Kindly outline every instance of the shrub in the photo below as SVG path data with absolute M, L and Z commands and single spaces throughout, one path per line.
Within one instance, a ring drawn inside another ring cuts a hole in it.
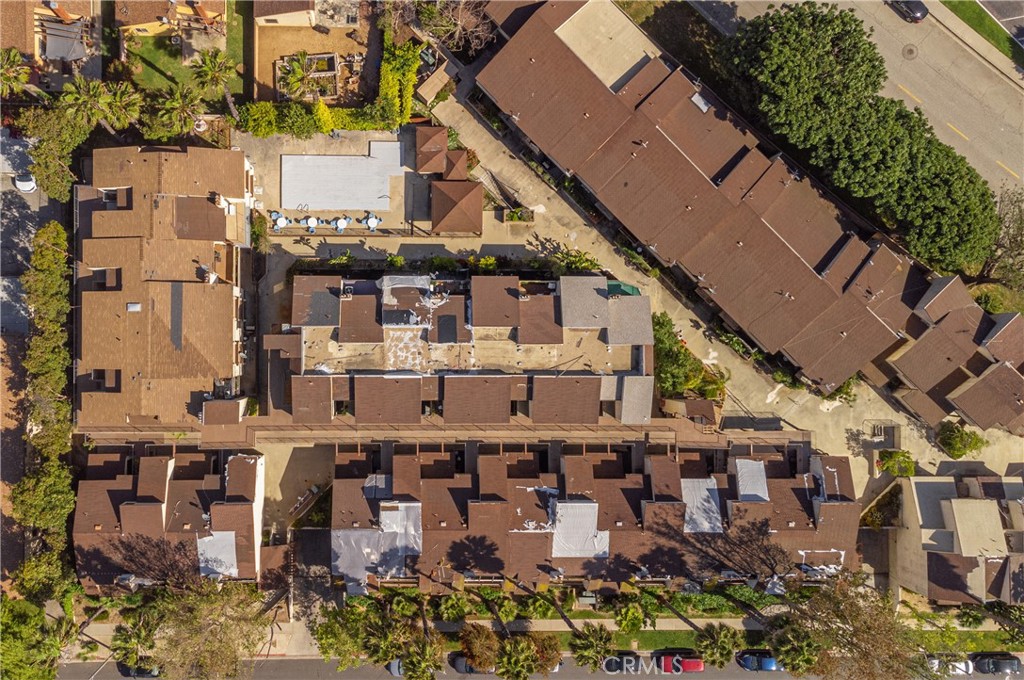
M 879 453 L 879 457 L 876 464 L 879 470 L 890 474 L 896 477 L 908 477 L 913 476 L 916 470 L 916 465 L 910 453 L 904 450 L 884 450 Z
M 453 592 L 441 598 L 438 608 L 439 615 L 442 620 L 446 622 L 454 622 L 463 620 L 468 614 L 470 610 L 470 604 L 465 594 L 457 592 Z
M 780 602 L 779 598 L 762 591 L 756 590 L 746 585 L 730 585 L 725 587 L 726 594 L 735 599 L 745 603 L 759 610 L 762 610 L 769 606 L 777 604 Z
M 961 607 L 956 616 L 957 622 L 961 627 L 973 629 L 979 628 L 987 618 L 987 614 L 983 608 L 971 605 L 966 605 Z
M 857 396 L 855 392 L 855 388 L 861 381 L 860 374 L 855 374 L 842 383 L 839 387 L 829 394 L 829 398 L 833 400 L 837 400 L 847 405 L 852 405 L 856 402 Z
M 442 256 L 432 256 L 425 261 L 426 270 L 430 272 L 455 272 L 459 267 L 458 262 L 453 258 Z
M 389 253 L 386 257 L 385 263 L 388 268 L 395 269 L 401 269 L 405 267 L 405 257 L 401 255 Z
M 801 390 L 805 388 L 805 384 L 797 378 L 792 371 L 782 368 L 776 368 L 772 374 L 772 379 L 777 383 L 782 384 L 791 389 Z
M 983 309 L 990 314 L 999 314 L 1005 312 L 1006 309 L 1001 298 L 988 291 L 986 291 L 979 294 L 975 299 L 976 303 Z
M 312 110 L 312 114 L 319 132 L 326 134 L 331 132 L 334 128 L 334 118 L 331 111 L 322 100 L 317 100 L 313 105 Z
M 310 139 L 318 130 L 317 120 L 306 105 L 296 102 L 290 102 L 281 106 L 278 112 L 278 131 L 300 139 Z
M 989 443 L 982 436 L 959 425 L 949 421 L 945 421 L 940 426 L 937 439 L 939 445 L 952 459 L 959 459 L 979 451 Z
M 255 213 L 252 219 L 250 230 L 250 238 L 252 251 L 262 254 L 266 254 L 270 252 L 270 242 L 267 233 L 267 218 L 261 214 Z
M 259 138 L 265 138 L 278 133 L 278 109 L 272 102 L 251 102 L 243 105 L 240 110 L 238 124 L 239 128 Z

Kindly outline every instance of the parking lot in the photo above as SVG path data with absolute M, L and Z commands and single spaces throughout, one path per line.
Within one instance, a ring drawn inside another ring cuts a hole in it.
M 979 0 L 979 4 L 1006 30 L 1017 43 L 1024 47 L 1024 0 Z

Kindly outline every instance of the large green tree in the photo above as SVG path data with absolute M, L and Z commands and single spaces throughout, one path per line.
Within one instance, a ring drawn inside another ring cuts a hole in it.
M 45 530 L 64 529 L 68 517 L 75 507 L 75 496 L 71 487 L 72 477 L 69 467 L 57 459 L 48 459 L 39 468 L 26 475 L 14 487 L 12 494 L 12 516 L 25 527 Z
M 151 102 L 149 109 L 143 116 L 143 134 L 149 139 L 157 141 L 165 141 L 186 136 L 192 132 L 196 121 L 206 110 L 201 91 L 190 83 L 177 83 L 168 88 L 161 90 Z
M 773 631 L 770 641 L 770 645 L 780 663 L 790 674 L 798 677 L 807 674 L 817 665 L 821 649 L 820 645 L 805 628 L 798 626 L 785 625 Z
M 496 675 L 505 680 L 528 680 L 529 676 L 538 670 L 536 651 L 531 640 L 527 636 L 516 635 L 502 641 L 496 664 Z
M 25 90 L 30 76 L 30 70 L 26 64 L 23 55 L 14 47 L 0 49 L 0 98 L 18 94 Z
M 3 680 L 48 680 L 56 677 L 60 646 L 52 642 L 52 630 L 47 626 L 42 609 L 24 600 L 12 600 L 5 594 L 0 594 L 0 674 Z
M 477 623 L 467 623 L 462 628 L 459 636 L 460 646 L 470 665 L 481 670 L 487 669 L 496 666 L 499 650 L 499 641 L 497 636 L 491 628 Z
M 88 79 L 80 75 L 76 75 L 71 82 L 65 84 L 60 97 L 60 104 L 70 116 L 81 119 L 91 128 L 99 124 L 112 136 L 117 138 L 117 134 L 113 127 L 107 119 L 112 109 L 112 99 L 106 84 L 99 80 Z
M 851 104 L 865 100 L 880 90 L 886 76 L 884 60 L 864 29 L 862 20 L 850 9 L 839 10 L 835 5 L 806 2 L 771 10 L 742 24 L 733 38 L 725 43 L 725 60 L 735 77 L 746 86 L 748 107 L 759 112 L 775 132 L 799 148 L 806 149 L 822 143 L 834 128 L 845 124 Z
M 612 653 L 612 632 L 603 625 L 586 622 L 581 629 L 577 629 L 570 640 L 569 645 L 577 665 L 588 668 L 592 671 L 596 671 L 601 668 L 604 660 Z
M 744 645 L 745 641 L 742 631 L 722 623 L 709 623 L 697 633 L 697 649 L 707 664 L 720 668 L 724 668 L 728 664 L 732 662 L 734 653 Z
M 237 120 L 239 116 L 230 88 L 230 82 L 235 73 L 236 65 L 226 53 L 217 48 L 201 51 L 191 66 L 197 84 L 204 89 L 210 89 L 221 90 L 233 118 Z
M 418 632 L 406 646 L 402 657 L 403 661 L 403 674 L 409 680 L 433 680 L 437 672 L 443 669 L 445 646 L 444 638 L 438 632 L 431 630 L 426 632 Z
M 983 275 L 997 278 L 1006 286 L 1019 292 L 1024 292 L 1024 188 L 1003 186 L 997 197 L 997 204 L 1000 227 L 1000 231 L 993 250 L 982 271 Z
M 70 199 L 72 184 L 77 178 L 71 167 L 71 153 L 87 139 L 93 127 L 79 117 L 73 116 L 63 107 L 46 108 L 42 107 L 30 107 L 19 114 L 17 124 L 26 137 L 34 140 L 29 152 L 33 162 L 29 169 L 36 179 L 41 190 L 54 200 L 65 202 Z
M 116 626 L 110 646 L 111 653 L 116 660 L 132 668 L 139 668 L 152 653 L 156 646 L 155 637 L 158 627 L 158 617 L 156 612 L 149 608 L 134 610 L 126 617 L 123 623 Z

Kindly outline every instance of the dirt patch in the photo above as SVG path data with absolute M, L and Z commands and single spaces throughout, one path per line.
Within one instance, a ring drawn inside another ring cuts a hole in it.
M 25 384 L 25 375 L 22 369 L 25 349 L 25 338 L 18 336 L 0 336 L 0 365 L 2 372 L 3 405 L 0 426 L 0 498 L 0 588 L 8 592 L 11 585 L 10 575 L 21 563 L 24 552 L 23 534 L 10 515 L 11 510 L 10 495 L 11 488 L 22 478 L 24 471 L 25 444 L 22 436 L 24 427 L 24 405 L 23 396 Z

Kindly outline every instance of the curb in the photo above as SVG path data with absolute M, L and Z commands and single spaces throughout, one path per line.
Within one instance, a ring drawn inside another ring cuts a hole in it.
M 1011 76 L 1006 70 L 996 64 L 972 45 L 970 41 L 962 37 L 942 19 L 938 15 L 933 8 L 930 15 L 941 28 L 968 49 L 979 59 L 1006 80 L 1021 91 L 1024 91 L 1024 82 L 1019 78 Z M 950 10 L 950 14 L 959 21 L 970 31 L 976 34 L 973 28 L 961 20 L 954 14 Z M 978 39 L 985 40 L 979 34 Z M 943 6 L 943 10 L 947 9 Z

